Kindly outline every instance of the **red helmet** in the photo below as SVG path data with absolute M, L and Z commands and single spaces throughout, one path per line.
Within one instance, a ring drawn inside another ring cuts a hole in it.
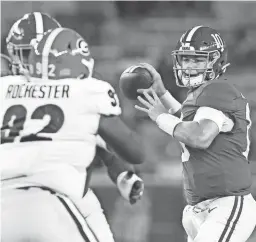
M 4 54 L 0 53 L 1 61 L 1 71 L 0 75 L 1 77 L 5 76 L 12 75 L 11 66 L 11 61 L 9 57 Z
M 57 28 L 52 31 L 44 35 L 40 42 L 31 52 L 29 58 L 30 74 L 34 77 L 49 79 L 79 78 L 83 79 L 84 78 L 91 77 L 93 73 L 94 64 L 94 60 L 91 56 L 88 45 L 84 39 L 75 31 L 71 29 L 65 28 Z
M 6 39 L 7 49 L 12 60 L 12 64 L 16 67 L 17 74 L 23 74 L 24 68 L 28 70 L 27 64 L 27 60 L 31 49 L 34 45 L 38 43 L 43 36 L 44 33 L 56 28 L 61 27 L 59 23 L 53 18 L 47 14 L 38 12 L 32 12 L 25 15 L 14 23 L 10 30 L 8 35 Z
M 176 80 L 177 86 L 188 87 L 195 87 L 200 85 L 208 81 L 219 78 L 226 70 L 227 65 L 231 65 L 227 61 L 227 49 L 226 44 L 219 33 L 215 30 L 209 27 L 197 26 L 190 29 L 183 34 L 180 39 L 175 49 L 172 53 L 173 57 L 173 68 Z M 193 62 L 191 65 L 191 59 Z

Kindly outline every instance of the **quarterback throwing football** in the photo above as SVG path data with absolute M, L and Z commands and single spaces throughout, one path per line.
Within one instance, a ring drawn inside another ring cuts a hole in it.
M 187 97 L 183 104 L 178 103 L 165 88 L 158 72 L 148 64 L 141 64 L 151 72 L 155 82 L 149 90 L 138 90 L 144 94 L 145 98 L 137 97 L 144 107 L 135 106 L 137 109 L 148 113 L 149 117 L 157 124 L 160 129 L 169 134 L 181 144 L 182 150 L 182 158 L 184 189 L 185 196 L 188 204 L 184 209 L 182 222 L 188 237 L 188 241 L 201 242 L 245 242 L 251 234 L 256 224 L 256 203 L 251 194 L 252 178 L 248 158 L 250 143 L 250 129 L 251 125 L 249 104 L 247 100 L 235 87 L 225 80 L 222 75 L 228 66 L 226 45 L 220 34 L 210 27 L 196 26 L 185 32 L 181 37 L 176 48 L 172 53 L 174 65 L 173 69 L 177 85 L 189 88 Z

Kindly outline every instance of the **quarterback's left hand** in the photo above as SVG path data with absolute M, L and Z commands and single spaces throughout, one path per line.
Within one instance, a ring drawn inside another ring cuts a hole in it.
M 154 121 L 156 121 L 157 117 L 163 113 L 168 113 L 168 111 L 161 102 L 157 95 L 153 89 L 152 89 L 148 91 L 149 92 L 145 91 L 143 93 L 144 95 L 147 100 L 146 100 L 139 96 L 138 97 L 139 102 L 145 106 L 146 107 L 141 107 L 137 105 L 135 105 L 135 108 L 141 111 L 148 113 L 148 116 Z M 153 97 L 148 94 L 151 93 L 152 93 Z
M 134 173 L 135 172 L 130 171 L 127 171 L 120 173 L 117 179 L 117 185 L 118 189 L 123 197 L 125 199 L 131 203 L 129 204 L 133 204 L 140 200 L 143 194 L 144 189 L 144 185 L 143 180 Z

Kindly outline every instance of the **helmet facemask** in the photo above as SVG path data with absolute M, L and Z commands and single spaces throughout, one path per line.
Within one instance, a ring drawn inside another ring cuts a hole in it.
M 44 13 L 36 12 L 32 12 L 26 14 L 21 18 L 16 21 L 12 26 L 6 39 L 7 50 L 12 61 L 12 67 L 14 74 L 22 75 L 27 74 L 32 70 L 32 66 L 28 62 L 28 58 L 31 51 L 40 41 L 45 33 L 49 32 L 55 28 L 60 27 L 60 24 L 54 19 L 50 16 Z
M 22 46 L 22 47 L 14 45 L 11 43 L 10 42 L 7 46 L 7 49 L 10 57 L 12 61 L 12 69 L 13 73 L 17 75 L 22 74 L 30 72 L 29 71 L 28 57 L 30 52 L 32 48 L 32 46 Z
M 220 54 L 218 50 L 210 51 L 204 51 L 182 50 L 172 51 L 173 59 L 173 68 L 176 80 L 178 86 L 191 88 L 196 87 L 208 81 L 216 78 L 214 70 L 214 66 L 220 57 Z

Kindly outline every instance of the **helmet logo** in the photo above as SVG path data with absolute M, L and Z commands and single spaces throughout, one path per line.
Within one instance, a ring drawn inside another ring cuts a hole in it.
M 221 49 L 221 53 L 224 49 L 224 42 L 220 36 L 219 34 L 211 34 L 211 35 L 213 38 L 216 44 L 218 49 Z
M 6 39 L 6 42 L 9 42 L 12 36 L 17 40 L 21 40 L 24 36 L 24 29 L 20 28 L 19 25 L 21 21 L 21 20 L 17 21 L 13 24 L 13 25 Z
M 86 43 L 84 39 L 81 38 L 77 40 L 76 45 L 77 51 L 78 49 L 80 54 L 81 53 L 83 55 L 88 57 L 90 54 L 89 48 L 87 43 Z
M 24 29 L 18 28 L 16 29 L 14 29 L 13 33 L 13 37 L 17 40 L 21 40 L 24 36 Z
M 202 46 L 198 49 L 200 49 L 200 51 L 208 50 L 206 49 L 214 48 L 216 45 L 216 43 L 212 43 L 214 44 L 203 46 Z M 218 47 L 217 46 L 217 48 L 218 48 Z

